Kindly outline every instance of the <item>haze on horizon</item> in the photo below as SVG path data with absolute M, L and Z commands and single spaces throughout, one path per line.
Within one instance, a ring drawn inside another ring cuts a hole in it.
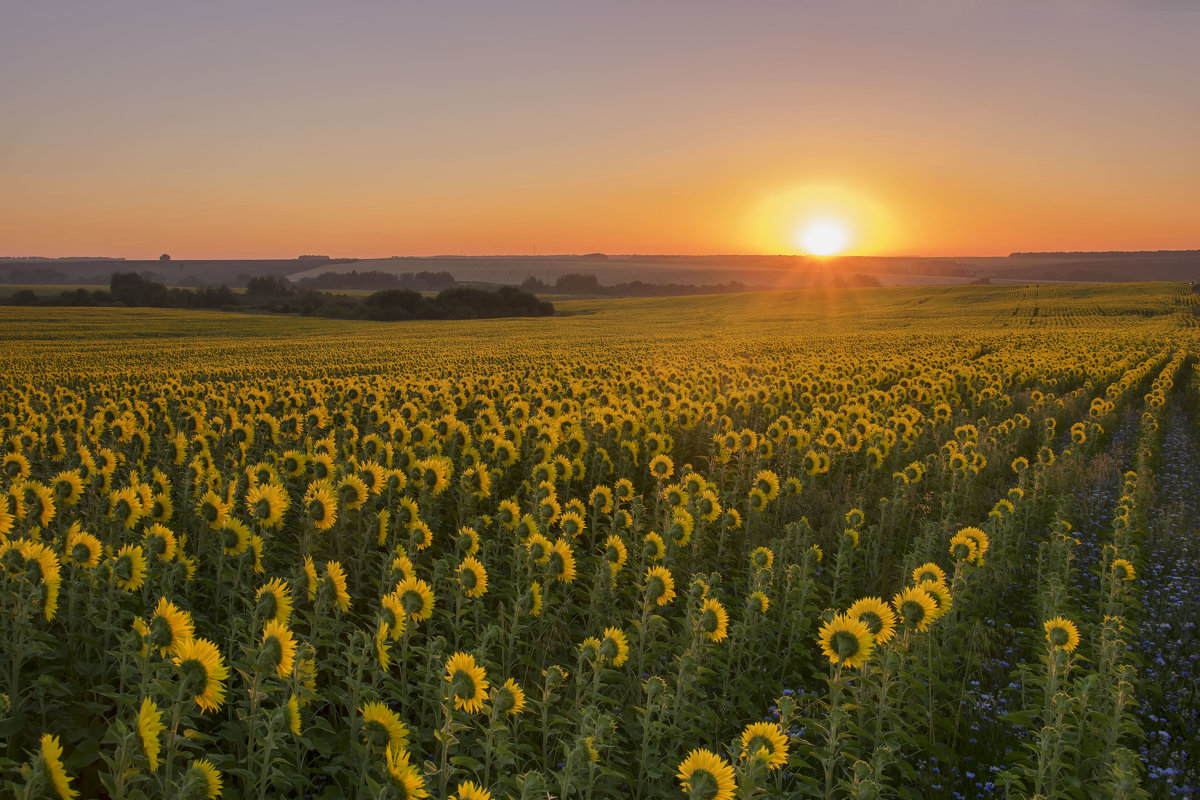
M 997 255 L 1016 250 L 1188 249 L 1200 246 L 1200 178 L 1199 7 L 1186 2 L 939 1 L 755 2 L 452 2 L 436 4 L 115 0 L 105 3 L 10 3 L 0 27 L 0 104 L 9 123 L 0 132 L 0 255 L 87 255 L 190 258 L 530 253 L 799 253 L 800 227 L 808 219 L 834 217 L 848 224 L 850 254 Z

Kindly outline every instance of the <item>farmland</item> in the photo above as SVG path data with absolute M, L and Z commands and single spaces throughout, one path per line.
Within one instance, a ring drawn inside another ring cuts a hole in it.
M 0 492 L 0 779 L 16 796 L 580 798 L 1188 796 L 1199 788 L 1197 570 L 1199 296 L 1180 283 L 1114 286 L 923 287 L 561 302 L 557 318 L 391 324 L 150 309 L 6 308 L 3 315 Z

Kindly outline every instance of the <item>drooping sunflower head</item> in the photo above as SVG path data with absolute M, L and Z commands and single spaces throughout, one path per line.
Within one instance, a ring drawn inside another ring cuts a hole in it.
M 650 531 L 644 538 L 645 557 L 651 561 L 656 561 L 660 560 L 665 556 L 666 550 L 665 543 L 661 535 L 654 531 Z
M 611 576 L 615 577 L 625 565 L 628 555 L 628 549 L 623 539 L 617 534 L 611 534 L 606 538 L 603 559 L 609 567 Z
M 974 539 L 959 532 L 951 538 L 949 546 L 949 553 L 957 562 L 973 562 L 977 554 L 977 545 Z
M 774 559 L 774 554 L 769 548 L 760 546 L 753 551 L 751 555 L 751 562 L 754 567 L 759 570 L 768 570 L 772 568 Z
M 896 615 L 892 608 L 879 597 L 866 597 L 858 600 L 847 610 L 847 617 L 861 621 L 866 625 L 876 645 L 884 645 L 894 637 L 897 622 Z
M 222 498 L 212 490 L 208 490 L 201 496 L 197 508 L 198 515 L 213 529 L 221 527 L 229 518 L 229 509 Z
M 360 710 L 362 717 L 363 731 L 362 735 L 365 743 L 378 751 L 391 750 L 403 751 L 408 746 L 409 736 L 408 729 L 397 713 L 381 702 L 367 702 Z
M 251 538 L 251 532 L 244 523 L 237 519 L 230 517 L 225 523 L 216 529 L 217 534 L 220 538 L 224 553 L 231 556 L 239 556 L 245 553 L 249 547 Z
M 457 790 L 450 798 L 450 800 L 493 800 L 490 791 L 471 781 L 463 781 L 458 786 Z
M 448 684 L 449 696 L 453 701 L 455 708 L 470 713 L 477 713 L 483 709 L 489 685 L 483 668 L 476 665 L 475 659 L 471 654 L 460 652 L 455 654 L 447 661 L 445 679 Z
M 278 527 L 283 522 L 283 516 L 290 505 L 290 500 L 286 491 L 282 486 L 272 482 L 266 482 L 250 487 L 245 498 L 245 505 L 246 511 L 250 518 L 264 528 Z
M 1069 653 L 1075 650 L 1080 641 L 1080 635 L 1077 626 L 1071 621 L 1059 616 L 1045 622 L 1044 627 L 1047 643 L 1052 650 L 1061 650 Z
M 678 768 L 677 777 L 681 782 L 684 789 L 693 800 L 732 800 L 736 786 L 733 768 L 718 755 L 706 749 L 693 749 Z
M 834 665 L 856 668 L 866 663 L 874 649 L 874 641 L 869 629 L 865 623 L 858 619 L 839 613 L 831 620 L 823 624 L 819 632 L 818 641 L 824 654 Z
M 786 764 L 788 755 L 788 740 L 777 723 L 759 722 L 748 725 L 744 730 L 741 737 L 743 759 L 758 759 L 766 763 L 769 769 L 776 770 Z
M 728 614 L 723 605 L 717 600 L 713 598 L 704 598 L 697 620 L 697 628 L 713 643 L 719 642 L 727 637 Z
M 228 678 L 228 671 L 215 644 L 205 638 L 195 638 L 181 643 L 175 650 L 174 662 L 179 673 L 182 686 L 187 695 L 192 696 L 202 711 L 217 711 L 224 701 L 225 693 L 224 681 Z
M 303 512 L 312 523 L 317 530 L 325 531 L 333 527 L 337 519 L 337 503 L 333 491 L 325 480 L 317 480 L 310 484 L 303 498 Z

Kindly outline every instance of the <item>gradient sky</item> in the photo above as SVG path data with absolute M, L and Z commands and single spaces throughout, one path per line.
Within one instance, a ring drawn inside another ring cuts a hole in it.
M 290 257 L 303 253 L 361 256 L 526 253 L 794 253 L 796 228 L 813 215 L 834 215 L 850 223 L 857 254 L 990 255 L 1016 250 L 1197 248 L 1200 240 L 1200 4 L 1189 1 L 1026 0 L 707 2 L 701 0 L 414 2 L 5 0 L 0 19 L 0 255 L 105 255 L 133 257 Z

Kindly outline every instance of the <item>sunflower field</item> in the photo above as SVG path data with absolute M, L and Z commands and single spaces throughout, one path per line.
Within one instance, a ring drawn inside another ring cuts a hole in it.
M 1200 474 L 1197 297 L 1186 285 L 943 287 L 564 302 L 557 318 L 389 324 L 144 309 L 7 309 L 0 323 L 0 783 L 16 798 L 717 798 L 1187 797 L 1200 790 L 1200 647 L 1192 593 L 1200 589 L 1194 505 Z

